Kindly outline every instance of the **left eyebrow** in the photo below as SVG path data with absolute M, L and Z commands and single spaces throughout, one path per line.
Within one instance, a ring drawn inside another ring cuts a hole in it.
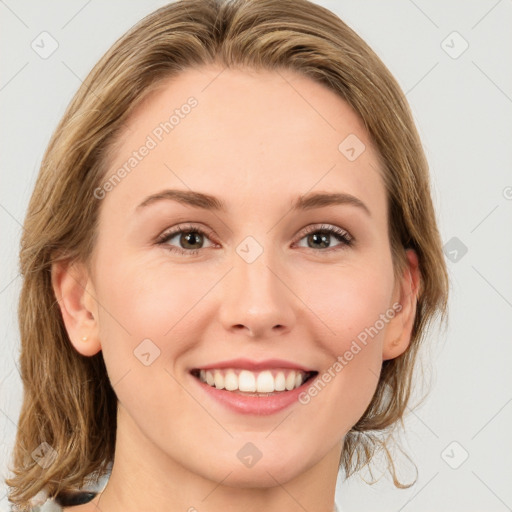
M 360 208 L 370 216 L 372 215 L 369 209 L 361 200 L 354 196 L 346 193 L 311 193 L 300 196 L 292 206 L 292 210 L 308 210 L 333 205 L 351 205 Z
M 207 210 L 227 211 L 225 202 L 214 196 L 194 191 L 184 190 L 167 189 L 149 196 L 141 203 L 137 206 L 137 210 L 162 200 L 173 200 L 190 206 Z M 292 205 L 292 210 L 296 211 L 301 210 L 309 210 L 334 205 L 350 205 L 355 206 L 361 209 L 371 216 L 370 210 L 361 200 L 354 196 L 346 193 L 317 193 L 319 192 L 300 195 Z

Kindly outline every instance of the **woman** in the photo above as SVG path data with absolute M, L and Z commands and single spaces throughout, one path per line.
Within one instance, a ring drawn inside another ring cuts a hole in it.
M 428 166 L 406 101 L 394 78 L 370 48 L 334 14 L 310 2 L 257 0 L 224 1 L 182 0 L 153 12 L 117 41 L 90 73 L 68 108 L 47 149 L 25 220 L 21 254 L 23 285 L 20 301 L 21 357 L 24 397 L 13 460 L 10 501 L 28 511 L 39 492 L 51 498 L 46 504 L 73 511 L 190 510 L 332 510 L 339 467 L 346 477 L 369 463 L 401 419 L 409 399 L 416 354 L 431 320 L 446 307 L 447 277 L 429 189 Z M 109 479 L 101 493 L 75 493 L 108 472 Z M 389 468 L 398 487 L 393 462 L 389 456 Z

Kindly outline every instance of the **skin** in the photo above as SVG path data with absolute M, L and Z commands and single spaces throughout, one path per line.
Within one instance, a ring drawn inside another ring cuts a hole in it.
M 403 274 L 395 281 L 388 234 L 386 196 L 378 156 L 360 119 L 343 99 L 320 84 L 291 71 L 223 70 L 211 66 L 185 71 L 166 83 L 134 112 L 112 160 L 108 177 L 119 168 L 169 114 L 193 95 L 199 103 L 101 202 L 98 239 L 88 272 L 86 265 L 61 262 L 53 266 L 52 278 L 70 340 L 77 351 L 88 357 L 102 350 L 110 380 L 119 399 L 116 457 L 108 485 L 92 502 L 65 510 L 124 512 L 145 510 L 164 511 L 332 511 L 343 437 L 365 412 L 375 391 L 382 361 L 399 356 L 409 346 L 419 280 L 417 256 L 410 250 Z M 297 403 L 271 416 L 251 416 L 234 413 L 205 395 L 189 373 L 190 368 L 237 357 L 253 359 L 282 358 L 313 368 L 323 374 L 360 334 L 398 301 L 403 309 L 306 405 Z M 213 195 L 227 203 L 227 212 L 209 211 L 165 199 L 136 211 L 136 207 L 148 196 L 166 189 L 192 190 Z M 301 193 L 334 191 L 351 194 L 364 203 L 370 212 L 351 204 L 331 205 L 304 211 L 291 212 L 291 204 Z M 190 251 L 178 235 L 159 246 L 155 241 L 160 234 L 185 221 L 212 234 L 192 242 L 199 250 L 194 256 L 169 251 L 169 245 Z M 341 227 L 354 238 L 350 247 L 327 233 L 328 249 L 303 232 L 306 227 L 324 225 Z M 147 337 L 160 349 L 160 355 L 149 367 L 142 364 L 132 352 Z M 359 157 L 350 162 L 337 147 L 350 134 L 355 134 L 367 147 Z M 264 250 L 251 264 L 238 255 L 237 248 L 250 235 Z M 258 447 L 263 457 L 249 469 L 235 455 L 249 441 Z

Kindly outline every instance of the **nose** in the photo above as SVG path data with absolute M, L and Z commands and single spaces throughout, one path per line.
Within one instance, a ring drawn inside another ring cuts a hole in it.
M 250 264 L 238 255 L 234 255 L 232 269 L 223 281 L 220 309 L 220 319 L 225 329 L 234 333 L 241 332 L 253 338 L 263 339 L 284 334 L 292 329 L 297 316 L 293 303 L 297 300 L 292 292 L 293 287 L 286 272 L 277 264 L 276 260 L 269 261 L 264 250 L 262 255 Z

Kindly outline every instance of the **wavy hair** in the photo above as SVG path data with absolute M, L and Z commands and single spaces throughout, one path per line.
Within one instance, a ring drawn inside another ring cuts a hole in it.
M 64 258 L 88 263 L 96 238 L 100 202 L 93 193 L 102 183 L 108 170 L 108 158 L 132 111 L 163 81 L 187 68 L 219 63 L 223 67 L 274 70 L 294 70 L 322 84 L 345 100 L 361 118 L 381 158 L 389 215 L 389 236 L 395 273 L 403 269 L 406 248 L 412 248 L 418 253 L 421 280 L 410 346 L 400 357 L 384 361 L 377 389 L 365 413 L 346 435 L 340 463 L 347 477 L 369 464 L 377 449 L 385 447 L 394 484 L 402 488 L 384 438 L 402 419 L 410 397 L 416 356 L 432 319 L 445 316 L 448 291 L 448 277 L 431 197 L 428 164 L 406 98 L 393 76 L 374 52 L 350 27 L 329 10 L 306 0 L 179 0 L 149 14 L 118 39 L 88 74 L 63 115 L 46 149 L 24 222 L 20 251 L 20 271 L 23 281 L 18 310 L 21 343 L 20 368 L 24 392 L 12 460 L 9 498 L 21 511 L 37 493 L 45 489 L 48 495 L 57 497 L 82 486 L 90 474 L 102 474 L 114 458 L 116 431 L 117 399 L 109 380 L 101 352 L 89 358 L 78 353 L 70 342 L 52 286 L 51 264 Z M 51 451 L 52 463 L 44 468 L 32 455 L 41 444 Z

